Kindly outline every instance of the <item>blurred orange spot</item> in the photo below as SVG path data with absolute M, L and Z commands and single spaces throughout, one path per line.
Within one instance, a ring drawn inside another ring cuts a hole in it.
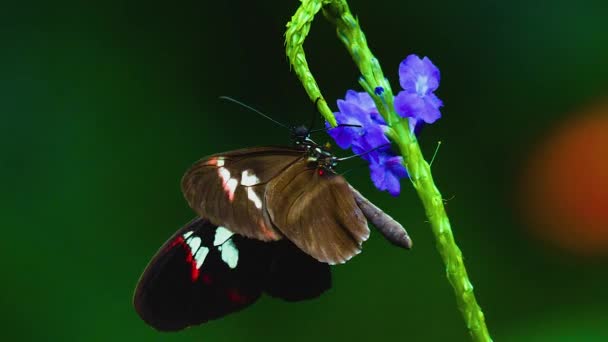
M 568 120 L 547 136 L 531 155 L 531 159 L 526 166 L 521 190 L 524 213 L 534 233 L 553 244 L 576 253 L 586 255 L 608 255 L 608 102 L 585 111 L 568 116 Z

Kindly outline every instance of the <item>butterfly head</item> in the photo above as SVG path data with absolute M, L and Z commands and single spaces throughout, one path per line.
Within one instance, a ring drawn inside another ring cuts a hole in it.
M 299 125 L 301 126 L 295 126 L 291 127 L 291 138 L 292 140 L 296 146 L 300 146 L 304 144 L 308 141 L 310 140 L 310 129 L 303 125 Z
M 308 155 L 308 160 L 316 164 L 316 169 L 327 171 L 333 173 L 333 169 L 337 166 L 338 158 L 333 155 L 330 151 L 322 146 L 312 143 L 314 144 L 307 145 Z M 323 171 L 318 174 L 323 175 Z
M 319 175 L 323 175 L 327 172 L 333 173 L 333 168 L 337 165 L 338 159 L 329 150 L 330 145 L 324 146 L 320 145 L 313 141 L 310 137 L 311 130 L 303 125 L 298 126 L 291 127 L 291 137 L 294 144 L 307 152 L 309 162 L 313 163 L 319 171 Z

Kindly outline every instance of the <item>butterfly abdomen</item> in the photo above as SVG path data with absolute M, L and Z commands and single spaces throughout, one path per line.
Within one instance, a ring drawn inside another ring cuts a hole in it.
M 364 197 L 355 189 L 351 186 L 351 190 L 358 206 L 369 221 L 392 243 L 397 246 L 408 249 L 412 247 L 412 241 L 403 226 Z

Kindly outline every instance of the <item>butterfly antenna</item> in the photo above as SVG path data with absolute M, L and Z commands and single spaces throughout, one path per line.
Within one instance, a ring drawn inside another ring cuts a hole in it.
M 227 96 L 220 96 L 219 99 L 224 100 L 230 101 L 256 113 L 273 122 L 278 125 L 290 130 L 292 129 L 288 126 L 278 121 L 267 115 L 256 109 L 237 100 Z
M 442 143 L 442 141 L 438 141 L 437 144 L 437 145 L 432 158 L 429 164 L 429 167 L 432 166 L 433 163 L 440 147 Z
M 359 169 L 364 166 L 368 166 L 368 164 L 366 163 L 362 163 L 345 171 L 339 174 L 342 176 L 344 176 L 349 173 L 357 169 Z
M 309 134 L 323 131 L 328 131 L 329 129 L 341 127 L 356 127 L 360 128 L 362 127 L 361 125 L 349 124 L 338 124 L 336 127 L 322 128 L 311 130 L 310 129 Z
M 362 153 L 353 155 L 347 157 L 341 158 L 336 159 L 339 161 L 341 161 L 351 159 L 357 157 L 368 154 L 381 148 L 383 148 L 389 146 L 390 146 L 390 142 L 389 144 L 385 144 L 381 145 Z

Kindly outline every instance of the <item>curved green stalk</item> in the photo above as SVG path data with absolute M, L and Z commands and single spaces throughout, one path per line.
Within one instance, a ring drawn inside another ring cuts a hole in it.
M 336 26 L 338 38 L 344 43 L 361 73 L 360 84 L 373 98 L 379 111 L 389 125 L 389 137 L 397 144 L 404 159 L 411 181 L 423 204 L 437 243 L 437 248 L 446 267 L 447 277 L 454 290 L 458 305 L 473 341 L 492 341 L 486 326 L 483 312 L 477 302 L 464 265 L 462 253 L 455 242 L 448 217 L 445 211 L 443 199 L 433 180 L 430 166 L 425 160 L 420 149 L 415 135 L 410 131 L 408 121 L 400 117 L 395 113 L 393 105 L 394 97 L 389 83 L 385 78 L 378 62 L 369 49 L 364 34 L 357 21 L 351 13 L 346 0 L 302 0 L 302 4 L 287 25 L 286 38 L 286 52 L 288 57 L 310 98 L 314 101 L 322 97 L 320 90 L 307 64 L 303 48 L 303 44 L 315 15 L 321 10 L 326 18 Z M 336 125 L 335 117 L 324 101 L 319 101 L 321 113 L 332 126 Z M 374 90 L 378 87 L 382 87 L 384 91 L 378 96 Z
M 304 87 L 311 100 L 316 103 L 320 112 L 329 123 L 334 127 L 337 125 L 336 120 L 331 110 L 324 99 L 316 82 L 308 66 L 303 48 L 304 41 L 309 32 L 311 24 L 315 16 L 326 1 L 303 1 L 302 5 L 298 8 L 296 12 L 292 17 L 291 21 L 287 23 L 287 30 L 285 36 L 286 53 L 294 70 Z

